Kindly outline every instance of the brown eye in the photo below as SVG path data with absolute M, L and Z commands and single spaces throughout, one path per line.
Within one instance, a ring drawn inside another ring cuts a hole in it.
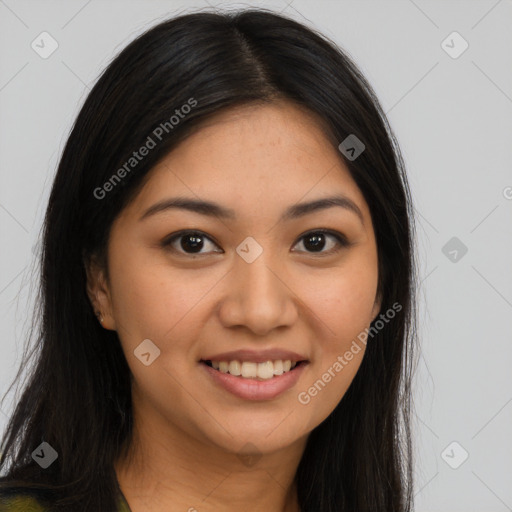
M 165 248 L 182 255 L 206 255 L 212 252 L 217 253 L 225 252 L 209 237 L 205 234 L 199 231 L 183 231 L 174 234 L 164 240 L 161 245 Z M 335 253 L 345 247 L 350 245 L 344 235 L 335 231 L 325 230 L 315 230 L 302 235 L 299 242 L 295 246 L 302 244 L 298 252 L 305 252 L 311 254 L 317 254 L 321 256 Z
M 318 253 L 322 255 L 334 253 L 349 245 L 349 244 L 345 237 L 340 233 L 327 230 L 318 230 L 314 231 L 311 231 L 300 238 L 303 248 L 300 252 Z M 323 250 L 326 248 L 327 246 L 327 250 Z
M 208 236 L 198 231 L 187 231 L 175 234 L 162 242 L 162 246 L 166 248 L 170 248 L 174 251 L 183 254 L 189 254 L 193 255 L 198 254 L 204 254 L 213 251 L 203 251 L 204 248 L 213 247 L 213 248 L 218 247 Z M 212 252 L 224 252 L 221 250 L 215 250 Z

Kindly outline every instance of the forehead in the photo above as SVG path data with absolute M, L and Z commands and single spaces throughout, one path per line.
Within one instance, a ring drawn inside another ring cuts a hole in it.
M 256 211 L 262 208 L 282 210 L 283 205 L 329 195 L 338 192 L 350 197 L 360 208 L 365 216 L 369 214 L 364 198 L 339 153 L 322 128 L 322 123 L 316 115 L 287 102 L 259 105 L 248 105 L 231 109 L 214 116 L 175 148 L 154 167 L 132 206 L 133 211 L 139 213 L 151 203 L 170 195 L 185 195 L 191 197 L 213 199 L 237 210 Z

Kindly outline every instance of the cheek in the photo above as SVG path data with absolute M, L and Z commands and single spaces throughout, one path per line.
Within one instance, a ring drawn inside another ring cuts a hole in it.
M 365 263 L 362 258 L 357 265 L 348 266 L 337 271 L 326 273 L 324 277 L 319 276 L 311 282 L 306 293 L 308 304 L 323 322 L 331 335 L 328 347 L 342 349 L 346 342 L 356 336 L 369 325 L 373 318 L 372 313 L 375 303 L 378 280 L 378 274 L 376 264 Z
M 121 256 L 122 250 L 119 250 L 117 259 L 115 253 L 112 254 L 111 278 L 112 300 L 113 311 L 116 323 L 116 329 L 124 339 L 129 338 L 131 343 L 147 338 L 163 343 L 165 334 L 173 329 L 191 308 L 194 302 L 194 287 L 184 282 L 167 267 L 157 264 L 146 256 L 142 257 L 137 251 L 125 252 L 126 256 Z
M 331 272 L 323 278 L 313 280 L 308 288 L 308 305 L 321 321 L 317 323 L 318 335 L 315 339 L 314 358 L 305 387 L 299 390 L 298 401 L 305 409 L 313 427 L 328 416 L 343 397 L 355 377 L 363 359 L 366 348 L 366 331 L 372 319 L 372 311 L 374 306 L 378 279 L 377 262 L 370 253 L 364 257 L 353 258 L 352 265 L 348 265 L 336 272 Z
M 315 376 L 319 377 L 330 369 L 338 377 L 329 379 L 326 375 L 324 380 L 335 382 L 329 385 L 333 396 L 339 396 L 346 388 L 355 375 L 360 364 L 366 347 L 363 336 L 371 321 L 371 314 L 375 299 L 376 283 L 371 279 L 359 279 L 353 274 L 349 276 L 342 276 L 337 279 L 331 279 L 329 289 L 318 297 L 318 302 L 315 308 L 325 325 L 324 336 L 320 335 L 317 339 L 314 353 L 316 362 L 314 369 Z M 342 369 L 335 363 L 341 363 Z

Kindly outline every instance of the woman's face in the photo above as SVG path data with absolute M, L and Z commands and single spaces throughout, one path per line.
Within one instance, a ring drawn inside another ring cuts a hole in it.
M 264 454 L 302 440 L 332 412 L 353 380 L 363 358 L 365 346 L 358 338 L 380 310 L 376 295 L 378 276 L 377 251 L 369 208 L 338 153 L 326 139 L 314 118 L 286 102 L 264 106 L 243 107 L 221 114 L 182 143 L 154 168 L 146 185 L 113 224 L 108 249 L 109 281 L 102 284 L 101 273 L 93 275 L 90 296 L 104 316 L 103 326 L 117 331 L 133 377 L 133 399 L 136 416 L 143 422 L 158 422 L 173 432 L 184 432 L 204 445 L 215 446 L 231 452 L 242 452 L 248 443 Z M 337 196 L 338 204 L 314 203 Z M 179 197 L 189 207 L 170 206 Z

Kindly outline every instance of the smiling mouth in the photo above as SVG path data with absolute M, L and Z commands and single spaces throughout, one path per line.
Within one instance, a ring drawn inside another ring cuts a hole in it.
M 291 372 L 299 366 L 307 364 L 307 361 L 275 360 L 258 363 L 249 361 L 221 361 L 201 360 L 200 362 L 222 373 L 227 373 L 242 379 L 265 380 L 269 380 L 287 373 Z

